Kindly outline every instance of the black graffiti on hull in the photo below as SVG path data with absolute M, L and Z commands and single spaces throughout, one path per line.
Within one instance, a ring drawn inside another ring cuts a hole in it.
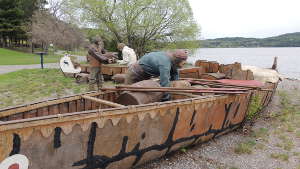
M 14 133 L 13 136 L 13 148 L 9 155 L 10 156 L 17 154 L 20 152 L 21 142 L 20 136 L 19 135 Z
M 53 145 L 56 150 L 58 148 L 61 147 L 61 135 L 62 129 L 60 127 L 56 127 L 54 131 L 55 131 L 54 136 L 54 144 Z
M 120 151 L 117 155 L 110 157 L 99 155 L 93 155 L 93 150 L 95 141 L 97 124 L 93 122 L 88 143 L 88 149 L 87 158 L 80 161 L 74 163 L 73 166 L 85 166 L 81 169 L 105 169 L 109 165 L 115 162 L 120 161 L 126 158 L 131 156 L 135 156 L 136 158 L 132 165 L 133 167 L 140 161 L 144 154 L 148 152 L 153 150 L 160 151 L 167 150 L 165 154 L 169 153 L 172 147 L 177 144 L 193 140 L 194 144 L 200 137 L 209 135 L 214 134 L 214 136 L 228 129 L 233 128 L 240 125 L 241 123 L 236 124 L 232 124 L 228 122 L 227 118 L 232 106 L 232 102 L 228 105 L 225 105 L 225 110 L 226 114 L 224 119 L 223 124 L 221 129 L 212 129 L 212 124 L 210 127 L 207 131 L 201 134 L 195 135 L 188 137 L 180 138 L 176 140 L 173 140 L 175 129 L 178 122 L 178 118 L 180 113 L 178 107 L 177 109 L 175 117 L 170 131 L 167 138 L 164 143 L 157 145 L 153 145 L 149 147 L 143 148 L 145 149 L 140 149 L 140 142 L 136 144 L 134 148 L 130 151 L 126 153 L 126 149 L 128 141 L 128 136 L 123 137 L 122 145 Z M 225 129 L 225 123 L 229 123 L 229 124 Z M 236 110 L 237 112 L 239 108 L 239 104 Z M 194 122 L 192 117 L 191 124 Z M 142 134 L 145 136 L 145 133 Z

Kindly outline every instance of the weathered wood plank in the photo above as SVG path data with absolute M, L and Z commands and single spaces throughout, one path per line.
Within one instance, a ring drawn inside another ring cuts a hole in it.
M 49 107 L 49 115 L 52 115 L 59 114 L 59 106 L 57 105 L 52 105 L 50 106 Z
M 76 105 L 77 107 L 76 102 L 77 101 L 72 101 L 70 102 L 69 103 L 69 112 L 76 112 L 77 108 Z
M 101 99 L 88 96 L 81 96 L 84 98 L 88 100 L 90 100 L 94 102 L 96 102 L 110 106 L 115 107 L 124 107 L 124 105 L 119 104 L 111 102 L 112 101 L 103 100 Z

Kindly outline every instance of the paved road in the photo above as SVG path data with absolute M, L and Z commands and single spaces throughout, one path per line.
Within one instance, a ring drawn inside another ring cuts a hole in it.
M 32 65 L 10 65 L 0 66 L 0 74 L 3 74 L 16 71 L 24 69 L 34 69 L 39 68 L 42 66 L 39 64 L 34 64 Z M 44 68 L 59 68 L 59 64 L 57 63 L 46 63 L 48 64 L 44 64 Z

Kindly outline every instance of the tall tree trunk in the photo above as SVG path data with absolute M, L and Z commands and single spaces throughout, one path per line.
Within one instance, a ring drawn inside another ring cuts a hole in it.
M 3 47 L 4 45 L 3 39 L 3 35 L 1 35 L 0 38 L 0 47 Z

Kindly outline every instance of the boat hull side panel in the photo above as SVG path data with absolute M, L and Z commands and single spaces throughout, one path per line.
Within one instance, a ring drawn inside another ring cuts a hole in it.
M 129 168 L 162 156 L 183 146 L 204 142 L 216 136 L 221 133 L 224 134 L 239 126 L 245 118 L 250 95 L 245 94 L 220 97 L 213 97 L 204 101 L 200 101 L 196 99 L 176 103 L 145 111 L 139 111 L 138 107 L 135 112 L 130 113 L 131 118 L 128 120 L 127 114 L 106 117 L 96 116 L 92 118 L 81 120 L 54 123 L 50 125 L 41 125 L 28 128 L 22 128 L 14 130 L 1 131 L 8 137 L 1 137 L 0 148 L 0 162 L 12 154 L 23 154 L 30 160 L 30 169 L 49 169 L 58 168 L 62 169 L 79 168 L 100 169 Z

